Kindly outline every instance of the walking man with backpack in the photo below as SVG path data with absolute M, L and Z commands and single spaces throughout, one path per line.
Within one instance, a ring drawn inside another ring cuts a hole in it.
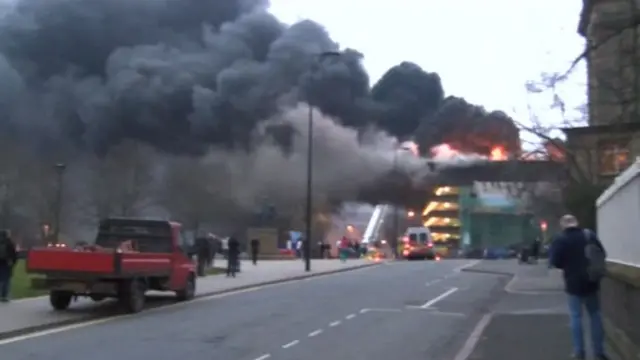
M 577 359 L 586 359 L 586 354 L 583 327 L 582 314 L 584 308 L 589 316 L 591 341 L 595 358 L 599 360 L 608 360 L 604 348 L 604 332 L 600 306 L 599 291 L 601 279 L 604 277 L 606 269 L 606 251 L 595 233 L 588 229 L 580 228 L 577 219 L 572 215 L 564 215 L 560 221 L 560 225 L 563 230 L 553 241 L 550 251 L 550 265 L 562 270 L 564 275 L 565 289 L 568 295 L 571 328 L 573 344 L 573 357 Z
M 13 269 L 17 261 L 17 253 L 15 245 L 11 239 L 8 230 L 0 230 L 0 302 L 9 302 L 9 297 L 10 285 Z

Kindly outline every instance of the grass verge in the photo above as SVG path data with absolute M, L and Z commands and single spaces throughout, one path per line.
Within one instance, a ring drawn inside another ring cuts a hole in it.
M 221 267 L 213 267 L 209 268 L 205 271 L 206 275 L 218 275 L 226 273 L 226 269 Z
M 15 266 L 13 270 L 13 276 L 11 282 L 11 287 L 10 294 L 11 298 L 16 299 L 33 297 L 45 295 L 47 294 L 47 291 L 40 290 L 36 290 L 31 288 L 31 279 L 35 276 L 27 274 L 25 265 L 25 261 L 19 260 Z

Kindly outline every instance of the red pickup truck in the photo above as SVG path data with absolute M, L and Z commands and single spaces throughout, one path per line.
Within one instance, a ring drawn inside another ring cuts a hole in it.
M 96 301 L 116 297 L 127 312 L 136 313 L 144 308 L 146 290 L 171 291 L 176 293 L 178 299 L 184 301 L 192 299 L 195 295 L 196 287 L 196 268 L 189 255 L 190 248 L 182 235 L 180 223 L 161 220 L 123 219 L 112 218 L 101 221 L 95 244 L 75 247 L 48 246 L 29 250 L 26 260 L 26 266 L 29 273 L 45 275 L 32 279 L 32 288 L 49 290 L 50 302 L 55 311 L 68 309 L 72 299 L 78 296 L 86 296 Z

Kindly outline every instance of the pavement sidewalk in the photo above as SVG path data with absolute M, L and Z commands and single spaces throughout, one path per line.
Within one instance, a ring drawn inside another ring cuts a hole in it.
M 562 314 L 534 314 L 526 315 L 504 314 L 495 314 L 484 331 L 474 350 L 468 360 L 538 360 L 542 359 L 549 360 L 566 360 L 570 358 L 571 350 L 571 342 L 567 316 Z
M 515 293 L 530 294 L 546 292 L 562 292 L 564 288 L 561 271 L 557 269 L 549 269 L 548 264 L 545 260 L 541 260 L 536 264 L 519 264 L 517 260 L 512 259 L 506 260 L 484 260 L 471 267 L 464 269 L 464 271 L 513 276 L 512 279 L 505 289 L 508 293 Z
M 572 351 L 567 302 L 561 270 L 549 269 L 546 260 L 530 265 L 518 264 L 517 260 L 485 260 L 463 271 L 493 274 L 509 275 L 514 277 L 505 288 L 505 294 L 500 301 L 495 304 L 488 324 L 481 332 L 473 350 L 467 359 L 472 360 L 516 359 L 521 360 L 560 360 L 569 359 Z M 588 345 L 589 335 L 585 332 L 585 339 Z M 589 330 L 585 322 L 585 331 Z
M 252 265 L 250 261 L 241 261 L 241 271 L 236 278 L 228 278 L 223 275 L 210 276 L 198 279 L 197 286 L 197 296 L 203 296 L 227 292 L 265 285 L 339 272 L 352 270 L 378 264 L 364 260 L 353 260 L 343 263 L 337 260 L 313 260 L 311 265 L 312 271 L 308 273 L 304 271 L 304 263 L 300 261 L 283 260 L 279 261 L 269 261 L 259 262 L 257 266 Z M 20 300 L 0 305 L 0 339 L 24 333 L 45 329 L 50 327 L 74 323 L 92 318 L 117 314 L 117 309 L 113 301 L 94 302 L 89 299 L 81 298 L 74 302 L 68 310 L 63 312 L 53 312 L 47 296 Z M 158 293 L 151 293 L 150 303 L 160 303 L 172 294 Z M 218 267 L 226 267 L 226 261 L 216 259 L 214 265 Z

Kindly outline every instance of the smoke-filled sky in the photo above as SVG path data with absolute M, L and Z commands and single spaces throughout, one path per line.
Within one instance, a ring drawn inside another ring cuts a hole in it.
M 520 147 L 518 130 L 511 119 L 522 109 L 524 81 L 547 69 L 543 58 L 550 58 L 549 68 L 566 56 L 534 57 L 545 52 L 548 32 L 559 24 L 568 8 L 548 6 L 550 15 L 543 18 L 544 8 L 514 8 L 516 2 L 494 0 L 488 8 L 476 1 L 349 1 L 273 0 L 252 0 L 9 0 L 0 3 L 0 136 L 9 136 L 46 153 L 83 154 L 105 155 L 123 141 L 143 142 L 164 153 L 192 156 L 206 155 L 223 170 L 217 175 L 232 179 L 235 201 L 250 209 L 265 194 L 294 207 L 303 199 L 307 143 L 308 105 L 315 107 L 314 192 L 341 201 L 354 199 L 363 186 L 367 186 L 396 167 L 395 148 L 400 141 L 414 140 L 425 155 L 432 146 L 447 142 L 462 151 L 486 154 L 497 144 L 516 152 Z M 411 174 L 426 167 L 421 159 L 412 158 L 401 163 Z M 566 29 L 575 29 L 578 6 L 567 20 Z M 523 22 L 522 17 L 535 14 L 541 23 Z
M 63 143 L 99 153 L 126 139 L 142 140 L 167 152 L 201 154 L 213 147 L 252 149 L 257 125 L 299 102 L 310 103 L 345 126 L 360 131 L 375 128 L 402 139 L 415 139 L 423 151 L 440 142 L 450 142 L 474 152 L 487 153 L 496 144 L 515 150 L 519 147 L 517 132 L 513 124 L 513 80 L 519 66 L 503 67 L 499 74 L 494 63 L 525 61 L 513 39 L 477 39 L 478 34 L 493 34 L 498 23 L 487 16 L 486 33 L 447 7 L 411 8 L 412 1 L 401 11 L 386 11 L 387 21 L 379 16 L 385 1 L 351 9 L 358 1 L 335 6 L 321 5 L 341 18 L 353 19 L 354 31 L 369 36 L 370 42 L 338 43 L 341 32 L 324 26 L 323 22 L 336 23 L 330 19 L 302 19 L 286 25 L 277 16 L 286 4 L 276 2 L 270 14 L 268 0 L 213 0 L 191 1 L 165 0 L 14 0 L 3 10 L 6 14 L 0 21 L 0 78 L 4 86 L 0 95 L 1 130 L 48 144 Z M 510 15 L 499 30 L 510 33 L 518 18 Z M 341 50 L 340 55 L 318 58 L 317 54 Z M 289 140 L 281 131 L 277 141 L 285 145 Z M 410 25 L 432 24 L 421 32 Z M 390 66 L 384 73 L 379 64 Z M 389 62 L 385 54 L 395 54 Z
M 560 122 L 556 113 L 547 111 L 550 100 L 547 96 L 527 96 L 522 83 L 539 78 L 540 72 L 561 72 L 567 69 L 570 62 L 582 51 L 583 39 L 576 33 L 582 0 L 565 1 L 549 0 L 530 1 L 492 0 L 481 1 L 471 0 L 430 1 L 420 0 L 380 0 L 376 1 L 358 0 L 343 1 L 339 0 L 272 0 L 272 12 L 285 21 L 292 22 L 302 18 L 311 18 L 325 25 L 333 37 L 344 46 L 355 47 L 365 54 L 364 64 L 374 82 L 391 66 L 408 58 L 428 70 L 440 73 L 446 93 L 464 97 L 471 102 L 483 105 L 489 109 L 501 109 L 521 122 L 527 122 L 527 105 L 531 104 L 541 118 L 549 122 Z M 569 84 L 562 89 L 562 94 L 570 109 L 585 103 L 585 69 L 580 66 Z M 358 14 L 355 22 L 353 14 Z

